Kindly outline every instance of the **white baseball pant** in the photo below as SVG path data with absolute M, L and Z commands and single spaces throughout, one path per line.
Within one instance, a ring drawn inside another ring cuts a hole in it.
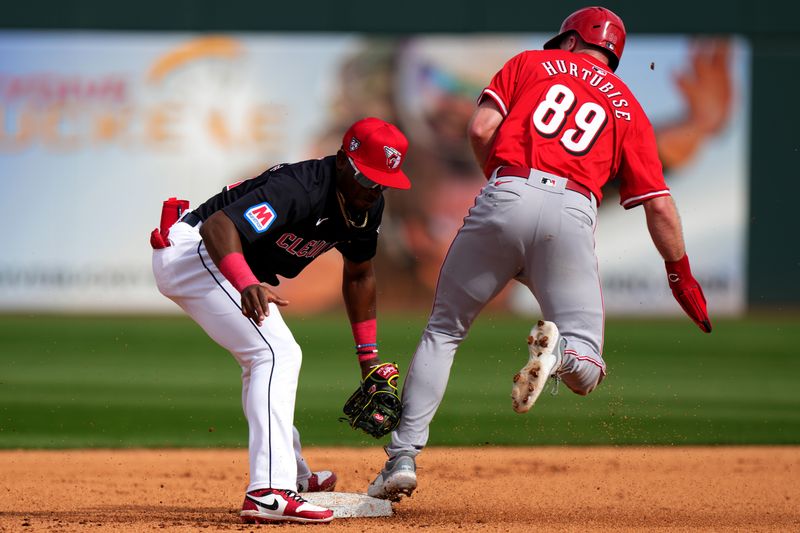
M 200 223 L 195 227 L 179 221 L 170 228 L 169 240 L 173 246 L 153 251 L 152 266 L 158 290 L 178 305 L 199 324 L 212 339 L 232 354 L 242 369 L 242 405 L 249 428 L 249 491 L 265 488 L 274 488 L 296 490 L 298 480 L 307 479 L 311 473 L 302 457 L 299 434 L 293 424 L 296 391 L 302 358 L 302 352 L 275 305 L 270 303 L 270 312 L 260 327 L 241 314 L 240 295 L 219 271 L 209 256 L 199 234 Z

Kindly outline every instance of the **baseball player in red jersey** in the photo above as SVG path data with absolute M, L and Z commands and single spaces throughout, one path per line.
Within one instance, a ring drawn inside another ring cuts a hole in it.
M 563 381 L 572 391 L 584 396 L 596 388 L 607 372 L 602 355 L 604 315 L 594 238 L 597 210 L 605 182 L 616 177 L 620 182 L 622 207 L 629 209 L 642 204 L 653 242 L 664 259 L 672 293 L 687 313 L 705 333 L 712 331 L 702 290 L 690 271 L 678 214 L 663 177 L 652 127 L 632 92 L 614 73 L 623 52 L 626 34 L 622 19 L 607 9 L 590 6 L 574 13 L 564 20 L 558 35 L 546 43 L 543 51 L 525 51 L 510 59 L 481 93 L 468 132 L 474 154 L 488 179 L 453 242 L 441 268 L 431 315 L 411 364 L 403 390 L 404 413 L 387 449 L 388 462 L 367 490 L 371 496 L 396 500 L 417 488 L 415 457 L 427 443 L 430 423 L 444 395 L 455 352 L 481 309 L 513 278 L 525 284 L 534 294 L 544 315 L 528 336 L 529 362 L 513 377 L 512 406 L 519 413 L 530 410 L 550 377 Z
M 230 185 L 175 221 L 168 211 L 162 215 L 162 227 L 151 234 L 154 275 L 159 291 L 180 306 L 220 345 L 230 352 L 242 368 L 242 402 L 249 429 L 249 484 L 240 515 L 244 523 L 291 521 L 310 523 L 332 521 L 333 511 L 307 502 L 298 492 L 331 490 L 337 479 L 328 471 L 311 473 L 302 456 L 299 435 L 293 424 L 295 398 L 303 352 L 282 317 L 278 307 L 290 304 L 275 292 L 280 277 L 293 278 L 318 257 L 335 247 L 343 257 L 342 294 L 354 337 L 362 378 L 382 368 L 385 376 L 398 371 L 389 363 L 380 364 L 377 347 L 376 288 L 372 259 L 375 255 L 384 206 L 384 189 L 408 189 L 411 183 L 401 168 L 409 142 L 395 126 L 374 117 L 356 121 L 346 132 L 337 154 L 319 159 L 274 166 L 255 178 Z M 172 199 L 167 205 L 189 203 Z

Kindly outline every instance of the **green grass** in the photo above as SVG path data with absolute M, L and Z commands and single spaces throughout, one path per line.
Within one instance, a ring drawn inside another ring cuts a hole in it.
M 562 385 L 557 396 L 544 395 L 528 415 L 514 414 L 509 399 L 511 377 L 528 359 L 524 339 L 531 324 L 527 319 L 487 314 L 481 317 L 456 357 L 447 394 L 431 428 L 430 445 L 645 444 L 800 444 L 799 330 L 797 317 L 753 317 L 746 320 L 716 320 L 713 335 L 703 335 L 687 320 L 610 320 L 607 326 L 605 353 L 610 375 L 588 398 L 575 395 Z M 180 446 L 205 447 L 246 445 L 246 425 L 241 413 L 239 369 L 232 357 L 211 341 L 190 319 L 182 317 L 30 317 L 0 316 L 0 448 L 149 447 Z M 373 445 L 377 443 L 337 420 L 343 403 L 358 382 L 358 373 L 348 324 L 343 314 L 329 317 L 286 317 L 305 353 L 297 402 L 296 423 L 307 445 Z M 396 317 L 380 318 L 381 353 L 385 360 L 397 360 L 405 371 L 424 324 L 424 316 Z

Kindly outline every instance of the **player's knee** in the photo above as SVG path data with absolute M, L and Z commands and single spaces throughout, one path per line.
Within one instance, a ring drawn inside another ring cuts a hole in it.
M 251 367 L 266 364 L 271 364 L 275 361 L 279 362 L 285 368 L 289 366 L 294 367 L 299 371 L 302 361 L 302 348 L 294 341 L 291 342 L 273 343 L 266 347 L 260 347 L 249 353 L 245 353 L 243 358 Z
M 282 355 L 281 359 L 286 359 L 291 364 L 296 365 L 299 371 L 302 361 L 302 349 L 299 344 L 295 342 L 290 342 L 292 343 L 288 343 L 281 349 Z
M 602 380 L 604 376 L 601 369 L 594 365 L 584 365 L 578 372 L 574 372 L 567 374 L 563 374 L 560 376 L 565 385 L 573 392 L 584 397 L 595 390 Z
M 470 324 L 447 317 L 439 317 L 432 315 L 426 328 L 430 332 L 452 338 L 458 341 L 462 341 L 466 336 L 468 332 Z
M 571 391 L 581 396 L 586 396 L 596 388 L 597 384 L 590 385 L 589 384 L 585 385 L 579 386 L 572 385 L 568 385 Z

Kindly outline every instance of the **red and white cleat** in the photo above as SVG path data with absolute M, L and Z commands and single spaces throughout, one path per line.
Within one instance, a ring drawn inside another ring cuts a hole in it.
M 337 480 L 335 473 L 328 471 L 319 471 L 317 472 L 313 472 L 310 477 L 304 480 L 298 481 L 298 492 L 329 492 L 334 490 Z
M 278 521 L 290 521 L 306 523 L 327 523 L 333 519 L 333 511 L 310 503 L 305 500 L 294 491 L 268 488 L 252 491 L 246 494 L 240 515 L 242 522 L 250 524 L 267 523 Z

